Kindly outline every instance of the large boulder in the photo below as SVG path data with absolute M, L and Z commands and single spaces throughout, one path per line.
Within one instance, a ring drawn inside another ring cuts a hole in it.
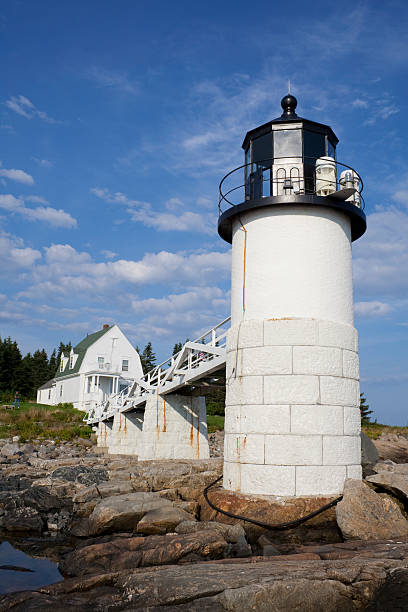
M 108 542 L 86 546 L 67 555 L 58 568 L 64 576 L 78 576 L 102 573 L 149 566 L 175 564 L 181 562 L 222 558 L 228 546 L 227 543 L 219 533 L 209 530 L 193 534 L 160 536 L 156 535 L 145 537 L 117 538 Z
M 220 488 L 209 491 L 209 499 L 219 508 L 237 515 L 254 519 L 272 525 L 284 523 L 300 518 L 322 507 L 334 499 L 333 497 L 305 498 L 290 498 L 285 500 L 277 498 L 269 498 L 264 496 L 246 495 Z M 337 527 L 335 509 L 331 508 L 299 526 L 285 531 L 272 531 L 274 542 L 290 545 L 308 542 L 340 542 L 340 536 Z M 270 531 L 247 522 L 228 517 L 212 509 L 208 504 L 203 496 L 199 499 L 200 507 L 200 519 L 204 521 L 214 521 L 233 525 L 238 523 L 242 526 L 250 542 L 254 544 L 263 533 L 270 533 Z
M 110 533 L 124 531 L 132 531 L 136 530 L 138 523 L 148 511 L 157 510 L 166 507 L 173 510 L 173 502 L 161 497 L 156 493 L 136 492 L 107 498 L 99 502 L 89 517 L 88 530 L 88 535 L 98 535 L 104 533 Z
M 349 479 L 345 483 L 343 499 L 336 508 L 337 523 L 345 539 L 364 540 L 378 540 L 402 537 L 408 537 L 408 522 L 403 515 L 397 503 L 388 496 L 378 494 L 362 481 Z

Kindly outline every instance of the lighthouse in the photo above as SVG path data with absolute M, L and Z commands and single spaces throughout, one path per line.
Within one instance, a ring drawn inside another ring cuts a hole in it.
M 353 318 L 352 243 L 364 234 L 366 227 L 361 177 L 354 169 L 337 159 L 338 138 L 329 126 L 299 117 L 296 112 L 297 99 L 289 94 L 282 99 L 282 116 L 247 132 L 243 142 L 244 164 L 226 175 L 220 185 L 219 235 L 232 245 L 231 324 L 227 339 L 224 471 L 223 488 L 244 493 L 287 497 L 336 495 L 342 493 L 346 478 L 361 479 L 358 339 Z

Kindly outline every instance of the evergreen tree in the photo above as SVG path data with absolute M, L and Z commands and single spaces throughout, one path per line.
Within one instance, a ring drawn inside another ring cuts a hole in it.
M 16 379 L 16 374 L 22 360 L 22 356 L 20 351 L 16 342 L 12 341 L 10 337 L 3 339 L 2 341 L 0 337 L 0 391 L 8 391 L 12 392 L 16 390 L 16 385 L 18 382 Z
M 175 344 L 173 348 L 173 353 L 171 354 L 175 355 L 179 352 L 181 351 L 183 346 L 181 342 L 179 342 Z
M 52 379 L 54 377 L 58 367 L 56 349 L 54 349 L 50 357 L 48 365 L 48 379 Z
M 16 371 L 16 374 L 14 391 L 18 391 L 21 397 L 29 399 L 33 399 L 35 396 L 34 386 L 33 363 L 33 357 L 29 352 L 21 361 Z
M 36 390 L 46 382 L 49 380 L 49 366 L 48 357 L 46 351 L 43 349 L 34 352 L 31 363 L 32 371 L 33 386 L 32 395 L 35 396 L 36 394 Z
M 374 412 L 371 410 L 369 410 L 369 405 L 365 402 L 367 401 L 363 393 L 360 393 L 360 407 L 361 421 L 361 425 L 367 425 L 371 423 L 371 420 L 370 415 Z
M 64 344 L 61 340 L 59 347 L 56 360 L 57 364 L 53 375 L 54 376 L 58 369 L 60 365 L 60 361 L 62 353 L 67 357 L 68 357 L 72 348 L 72 346 L 71 342 Z
M 140 356 L 143 372 L 146 373 L 154 368 L 156 364 L 156 356 L 152 349 L 152 345 L 149 341 L 141 354 L 137 346 L 136 348 Z

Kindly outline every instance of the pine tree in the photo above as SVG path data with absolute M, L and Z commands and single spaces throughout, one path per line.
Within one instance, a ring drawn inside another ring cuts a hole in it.
M 54 349 L 49 359 L 48 368 L 48 379 L 52 379 L 54 377 L 58 367 L 56 349 Z
M 175 355 L 179 352 L 181 351 L 183 346 L 181 342 L 179 342 L 175 344 L 173 348 L 173 353 L 171 354 Z
M 15 385 L 14 390 L 19 392 L 21 398 L 33 399 L 35 395 L 34 389 L 33 360 L 31 353 L 28 353 L 21 361 L 16 371 L 15 378 Z
M 57 362 L 57 366 L 55 369 L 53 376 L 55 375 L 57 371 L 60 364 L 60 361 L 62 353 L 67 357 L 69 356 L 72 346 L 71 342 L 64 344 L 61 340 L 59 347 L 56 360 Z
M 154 368 L 156 364 L 156 356 L 152 349 L 152 345 L 149 341 L 141 354 L 138 348 L 137 349 L 139 353 L 144 374 L 146 373 Z
M 36 395 L 36 390 L 46 382 L 49 380 L 49 366 L 48 357 L 46 352 L 43 348 L 42 350 L 36 350 L 33 355 L 31 364 L 32 370 L 32 379 L 33 383 L 32 396 L 35 397 Z
M 367 401 L 363 393 L 360 393 L 360 407 L 361 421 L 361 425 L 367 425 L 371 423 L 371 420 L 370 415 L 374 412 L 371 410 L 369 410 L 369 405 L 365 402 Z
M 22 360 L 22 356 L 20 351 L 16 342 L 12 341 L 10 337 L 3 339 L 2 341 L 0 337 L 0 391 L 4 391 L 15 392 L 17 383 L 16 376 L 17 370 Z

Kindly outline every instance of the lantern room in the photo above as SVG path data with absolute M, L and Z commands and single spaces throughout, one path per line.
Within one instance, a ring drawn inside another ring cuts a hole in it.
M 293 95 L 287 94 L 281 101 L 282 113 L 280 117 L 247 132 L 242 145 L 245 153 L 244 164 L 227 174 L 221 181 L 219 207 L 220 216 L 218 229 L 221 236 L 230 243 L 231 235 L 231 221 L 235 215 L 249 208 L 287 203 L 322 205 L 340 208 L 350 216 L 352 223 L 352 239 L 355 240 L 365 232 L 366 224 L 362 194 L 363 183 L 359 173 L 346 164 L 338 161 L 336 149 L 339 141 L 332 129 L 327 125 L 299 117 L 296 112 L 297 100 Z

